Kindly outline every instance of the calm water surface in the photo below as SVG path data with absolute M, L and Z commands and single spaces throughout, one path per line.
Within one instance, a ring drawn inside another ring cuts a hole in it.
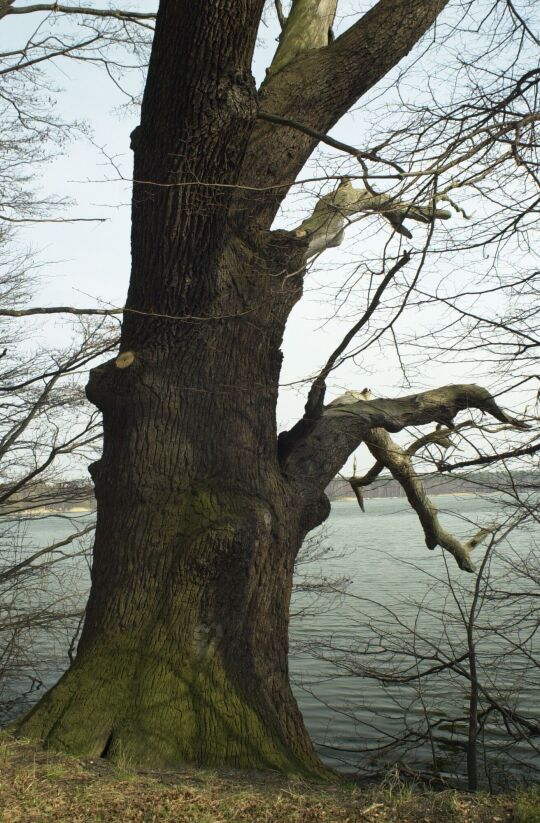
M 448 588 L 446 568 L 440 550 L 427 551 L 417 518 L 404 499 L 368 499 L 364 515 L 354 501 L 333 502 L 331 516 L 317 538 L 322 556 L 299 567 L 299 586 L 292 603 L 290 670 L 296 695 L 307 725 L 324 760 L 343 771 L 379 769 L 381 758 L 370 750 L 390 743 L 402 734 L 405 725 L 411 730 L 424 725 L 425 715 L 442 720 L 462 714 L 467 704 L 467 680 L 453 681 L 443 673 L 425 682 L 420 694 L 414 684 L 406 687 L 384 686 L 372 678 L 352 674 L 334 661 L 343 662 L 350 648 L 359 653 L 352 665 L 392 665 L 382 646 L 391 644 L 396 654 L 412 645 L 412 629 L 443 647 L 453 645 L 454 651 L 463 651 L 465 639 L 458 603 L 467 604 L 467 593 L 453 598 Z M 502 667 L 493 664 L 498 638 L 485 630 L 479 639 L 478 656 L 486 660 L 486 681 L 498 689 L 520 694 L 513 698 L 515 706 L 538 719 L 540 700 L 540 676 L 523 675 L 522 667 L 506 660 Z M 476 526 L 500 522 L 501 514 L 496 497 L 444 495 L 433 499 L 442 512 L 443 523 L 458 535 L 472 537 Z M 36 632 L 34 654 L 39 672 L 48 688 L 67 666 L 66 637 Z M 439 767 L 453 774 L 463 770 L 463 756 L 453 748 L 423 743 L 405 756 L 401 746 L 388 752 L 383 760 L 390 764 L 402 757 L 422 768 L 437 755 Z M 50 517 L 27 523 L 25 538 L 29 546 L 46 545 L 72 532 L 72 524 L 64 518 Z M 80 557 L 67 577 L 50 584 L 70 593 L 73 607 L 81 605 L 88 585 L 88 566 Z M 521 743 L 518 749 L 523 768 L 540 764 L 535 752 Z M 451 579 L 470 588 L 475 578 L 450 566 Z M 526 551 L 531 535 L 512 535 L 511 551 Z M 489 743 L 496 756 L 498 748 L 504 754 L 505 736 L 493 729 Z M 323 593 L 315 595 L 310 582 L 326 580 Z M 347 578 L 347 597 L 338 593 Z M 87 515 L 78 518 L 78 528 L 89 520 Z M 425 651 L 422 641 L 417 640 L 417 649 Z M 387 641 L 381 641 L 380 632 L 387 634 Z M 444 618 L 437 612 L 444 607 Z
M 353 597 L 335 598 L 329 609 L 292 623 L 290 668 L 304 719 L 325 760 L 336 768 L 370 770 L 381 766 L 381 757 L 370 750 L 394 741 L 405 729 L 425 728 L 425 714 L 442 722 L 440 737 L 448 737 L 452 727 L 444 726 L 444 720 L 465 715 L 468 705 L 468 680 L 439 674 L 421 682 L 424 686 L 385 686 L 371 677 L 350 676 L 347 669 L 327 661 L 347 658 L 341 649 L 358 651 L 351 665 L 392 667 L 401 651 L 414 648 L 420 655 L 437 648 L 460 657 L 466 650 L 466 632 L 459 612 L 470 604 L 475 577 L 460 571 L 450 556 L 447 568 L 440 549 L 430 552 L 425 545 L 419 521 L 404 499 L 367 499 L 365 515 L 361 513 L 355 501 L 334 502 L 324 541 L 331 551 L 319 565 L 320 576 L 352 578 L 347 591 Z M 477 652 L 482 681 L 491 693 L 540 722 L 540 671 L 531 663 L 524 672 L 522 656 L 507 657 L 508 645 L 493 630 L 504 618 L 517 624 L 510 634 L 517 641 L 526 636 L 526 649 L 540 657 L 540 637 L 529 638 L 529 615 L 525 632 L 512 605 L 507 615 L 500 604 L 487 601 L 478 619 Z M 432 498 L 441 512 L 441 522 L 456 535 L 469 540 L 479 527 L 503 522 L 501 508 L 495 496 L 442 495 Z M 487 724 L 486 741 L 495 781 L 507 769 L 524 774 L 529 768 L 540 768 L 540 739 L 535 750 L 527 744 L 517 744 L 511 756 L 506 751 L 508 736 Z M 421 769 L 432 764 L 434 752 L 440 769 L 449 774 L 464 773 L 464 753 L 449 746 L 424 744 L 407 751 L 398 745 L 382 759 L 387 765 L 402 758 Z M 508 556 L 524 556 L 539 533 L 514 533 L 502 549 Z M 492 580 L 506 575 L 506 566 L 495 558 L 492 565 Z M 306 594 L 298 593 L 292 611 L 310 600 Z M 463 722 L 453 727 L 454 735 L 463 739 L 466 727 Z M 395 652 L 391 660 L 382 647 L 390 645 Z M 449 576 L 456 589 L 455 599 L 448 584 Z M 475 549 L 480 560 L 484 549 Z

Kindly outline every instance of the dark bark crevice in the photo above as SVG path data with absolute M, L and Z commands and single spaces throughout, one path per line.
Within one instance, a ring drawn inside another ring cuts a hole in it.
M 111 732 L 106 740 L 105 745 L 100 755 L 100 758 L 106 759 L 110 753 L 112 748 L 113 738 L 113 732 Z

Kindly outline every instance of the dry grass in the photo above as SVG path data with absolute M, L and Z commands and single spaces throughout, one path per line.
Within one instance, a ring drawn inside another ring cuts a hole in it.
M 106 823 L 110 821 L 159 823 L 317 823 L 448 823 L 538 823 L 538 793 L 530 791 L 519 796 L 473 796 L 452 791 L 436 792 L 417 792 L 394 780 L 366 790 L 340 784 L 320 786 L 296 780 L 288 781 L 275 774 L 224 772 L 208 772 L 192 769 L 171 773 L 136 772 L 125 762 L 116 767 L 102 761 L 86 761 L 36 749 L 29 744 L 1 735 L 0 741 L 0 823 Z

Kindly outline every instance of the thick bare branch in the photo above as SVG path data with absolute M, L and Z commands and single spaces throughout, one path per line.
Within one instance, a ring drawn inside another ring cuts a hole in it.
M 458 412 L 468 409 L 477 409 L 492 416 L 501 422 L 522 429 L 528 429 L 528 425 L 504 412 L 486 389 L 475 384 L 454 384 L 395 399 L 378 398 L 364 399 L 364 393 L 348 392 L 331 402 L 325 409 L 325 417 L 357 416 L 367 421 L 371 419 L 370 427 L 379 426 L 391 432 L 397 432 L 408 426 L 438 422 L 452 428 L 454 418 Z
M 53 307 L 33 307 L 25 309 L 16 309 L 0 308 L 0 317 L 25 317 L 39 315 L 64 314 L 70 314 L 78 316 L 93 315 L 105 316 L 119 314 L 125 310 L 122 307 L 118 308 L 105 309 L 95 308 L 81 308 L 69 306 L 57 306 Z
M 333 24 L 338 0 L 294 0 L 289 14 L 284 24 L 278 47 L 268 71 L 269 76 L 276 74 L 300 55 L 309 51 L 327 46 L 329 39 L 329 33 Z
M 394 441 L 384 429 L 378 428 L 368 431 L 364 442 L 376 460 L 387 468 L 402 487 L 412 508 L 416 511 L 423 529 L 427 547 L 432 550 L 438 545 L 452 554 L 461 569 L 472 573 L 475 567 L 470 557 L 470 551 L 492 532 L 492 529 L 483 529 L 468 542 L 464 544 L 443 528 L 438 517 L 438 511 L 427 495 L 421 480 L 415 472 L 410 455 Z
M 284 470 L 307 483 L 324 488 L 332 480 L 351 454 L 365 438 L 372 428 L 382 428 L 390 432 L 397 432 L 409 426 L 423 425 L 435 422 L 452 429 L 455 416 L 461 411 L 475 409 L 491 415 L 501 422 L 524 429 L 528 428 L 525 424 L 510 416 L 501 409 L 487 390 L 474 384 L 457 384 L 395 399 L 376 398 L 366 400 L 364 392 L 348 392 L 326 406 L 322 415 L 303 436 L 292 447 L 284 462 Z
M 319 199 L 312 214 L 297 227 L 294 232 L 298 237 L 309 237 L 307 259 L 329 248 L 340 245 L 343 239 L 346 224 L 356 215 L 362 213 L 378 213 L 384 216 L 396 231 L 410 239 L 413 235 L 403 224 L 405 219 L 414 220 L 428 225 L 435 219 L 449 219 L 452 213 L 445 209 L 439 209 L 433 204 L 422 206 L 401 201 L 390 195 L 373 193 L 364 188 L 354 188 L 349 178 L 344 178 L 335 190 Z
M 344 34 L 324 47 L 316 47 L 299 54 L 276 73 L 271 73 L 261 89 L 260 104 L 266 113 L 292 119 L 325 134 L 334 126 L 343 114 L 405 56 L 432 25 L 449 0 L 381 0 Z M 258 120 L 244 160 L 241 186 L 273 186 L 295 179 L 318 142 L 317 138 L 292 128 L 286 128 Z M 257 209 L 260 219 L 266 223 L 276 212 L 288 190 L 279 188 L 260 197 Z M 244 211 L 246 194 L 239 191 L 236 208 Z
M 470 427 L 475 424 L 471 421 L 465 421 L 452 428 L 447 428 L 443 427 L 438 424 L 435 430 L 414 440 L 405 450 L 405 454 L 411 457 L 421 449 L 428 445 L 437 445 L 441 447 L 445 450 L 453 445 L 450 435 L 455 432 L 461 429 Z M 385 467 L 384 463 L 377 461 L 365 474 L 360 477 L 354 476 L 346 478 L 355 494 L 361 510 L 365 512 L 363 497 L 361 489 L 368 486 L 375 481 Z
M 284 12 L 281 0 L 275 0 L 275 7 L 276 13 L 280 27 L 283 30 L 286 24 L 287 17 Z
M 152 20 L 156 18 L 156 13 L 132 11 L 121 9 L 101 9 L 84 6 L 70 6 L 59 3 L 41 3 L 24 6 L 13 6 L 14 0 L 5 0 L 0 5 L 0 19 L 8 15 L 23 14 L 29 14 L 41 12 L 45 12 L 91 16 L 109 18 L 113 18 L 126 21 L 147 20 Z

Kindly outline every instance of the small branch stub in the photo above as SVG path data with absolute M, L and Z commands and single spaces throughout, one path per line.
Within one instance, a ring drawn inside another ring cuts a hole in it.
M 127 351 L 120 354 L 115 360 L 115 364 L 116 368 L 121 369 L 125 369 L 132 365 L 135 359 L 135 354 L 131 351 Z

